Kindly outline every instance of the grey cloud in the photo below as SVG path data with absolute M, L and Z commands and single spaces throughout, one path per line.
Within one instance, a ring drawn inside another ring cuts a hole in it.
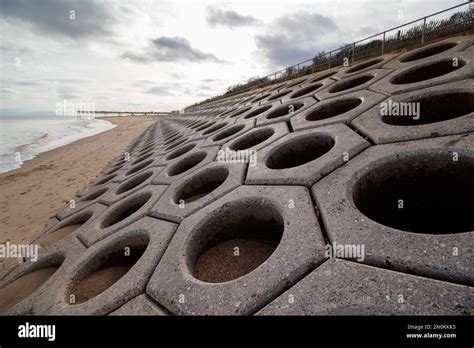
M 222 63 L 224 62 L 211 54 L 203 52 L 195 48 L 193 48 L 188 40 L 182 37 L 168 37 L 162 36 L 150 41 L 150 44 L 144 52 L 140 53 L 127 52 L 121 56 L 123 57 L 139 63 L 146 63 L 155 61 L 158 62 L 174 62 L 181 61 L 202 62 L 209 61 L 218 63 Z
M 206 20 L 208 24 L 212 27 L 219 26 L 225 26 L 230 28 L 237 27 L 248 26 L 260 24 L 259 20 L 251 16 L 247 16 L 239 14 L 232 10 L 228 10 L 220 9 L 212 7 L 208 7 L 206 11 Z
M 266 33 L 255 36 L 256 43 L 259 51 L 269 62 L 272 68 L 282 68 L 309 59 L 321 51 L 333 49 L 338 45 L 339 29 L 335 22 L 330 18 L 321 15 L 316 13 L 309 13 L 298 11 L 291 15 L 279 17 L 271 24 Z
M 146 93 L 160 96 L 167 96 L 171 95 L 169 88 L 164 87 L 160 86 L 156 86 L 148 89 Z
M 7 20 L 20 21 L 30 24 L 34 29 L 48 34 L 68 37 L 74 39 L 97 36 L 97 35 L 106 36 L 111 34 L 110 28 L 111 24 L 114 20 L 105 3 L 90 1 L 84 1 L 42 0 L 39 2 L 28 0 L 0 0 L 1 17 Z M 70 19 L 71 11 L 74 11 L 75 19 Z

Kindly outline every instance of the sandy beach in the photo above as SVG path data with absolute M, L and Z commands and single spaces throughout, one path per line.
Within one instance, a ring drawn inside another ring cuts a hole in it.
M 157 120 L 152 117 L 110 117 L 106 119 L 117 125 L 115 128 L 88 138 L 84 138 L 67 145 L 41 154 L 37 157 L 24 163 L 21 168 L 0 175 L 0 245 L 8 241 L 12 243 L 26 243 L 31 241 L 44 227 L 50 217 L 60 208 L 64 206 L 72 197 L 98 175 L 107 162 L 124 152 L 129 143 L 149 126 Z

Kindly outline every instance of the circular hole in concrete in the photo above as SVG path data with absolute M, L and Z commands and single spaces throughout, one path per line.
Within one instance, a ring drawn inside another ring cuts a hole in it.
M 88 202 L 94 200 L 104 194 L 109 189 L 106 187 L 102 187 L 82 196 L 78 202 L 76 202 L 76 209 L 77 207 L 77 203 L 82 202 Z
M 362 99 L 358 98 L 343 98 L 325 104 L 318 107 L 309 113 L 305 118 L 305 120 L 310 121 L 316 121 L 326 119 L 340 115 L 358 107 L 362 103 Z
M 146 204 L 151 197 L 152 196 L 151 192 L 140 192 L 128 197 L 109 207 L 110 211 L 109 210 L 100 224 L 100 228 L 104 229 L 111 226 L 116 224 L 124 220 L 139 210 L 142 206 Z
M 117 165 L 119 166 L 115 166 L 103 174 L 108 175 L 109 175 L 114 173 L 121 169 L 122 165 Z
M 268 97 L 269 95 L 270 97 L 270 93 L 266 93 L 258 97 L 252 101 L 253 103 L 258 102 Z
M 459 59 L 457 66 L 454 66 L 452 60 L 448 59 L 449 60 L 444 60 L 432 62 L 426 65 L 421 66 L 399 74 L 393 77 L 390 81 L 393 84 L 399 85 L 404 84 L 414 83 L 431 79 L 448 74 L 461 68 L 467 63 L 463 60 Z
M 402 159 L 394 159 L 383 163 L 373 168 L 361 177 L 353 187 L 353 200 L 358 209 L 369 218 L 383 225 L 408 232 L 432 234 L 450 234 L 474 231 L 474 206 L 471 201 L 474 196 L 474 160 L 471 156 L 460 162 L 453 162 L 451 152 L 441 152 L 433 150 L 425 153 L 412 154 Z
M 171 144 L 176 141 L 177 141 L 183 137 L 182 135 L 178 135 L 174 137 L 173 137 L 168 140 L 167 140 L 164 142 L 164 146 L 167 146 Z
M 4 313 L 29 296 L 42 285 L 55 273 L 62 263 L 62 261 L 56 265 L 35 270 L 13 281 L 0 289 L 0 313 Z
M 468 114 L 474 112 L 474 93 L 469 93 L 453 93 L 437 94 L 411 100 L 408 105 L 417 105 L 413 103 L 419 103 L 419 115 L 415 115 L 412 110 L 407 116 L 382 116 L 382 121 L 387 124 L 399 126 L 411 126 L 439 122 L 448 120 L 463 116 Z
M 216 131 L 222 128 L 228 124 L 225 122 L 224 122 L 222 123 L 217 124 L 203 132 L 202 135 L 206 135 Z
M 229 148 L 234 151 L 238 151 L 248 149 L 257 145 L 267 140 L 274 134 L 274 130 L 271 128 L 261 128 L 252 131 L 236 139 L 233 143 L 229 145 Z
M 362 70 L 366 68 L 374 65 L 383 61 L 385 59 L 381 58 L 376 58 L 356 65 L 350 68 L 345 72 L 346 74 L 356 72 Z
M 221 117 L 228 115 L 236 110 L 235 108 L 232 108 L 228 110 L 219 115 Z
M 57 229 L 52 231 L 39 239 L 38 242 L 42 247 L 46 247 L 54 244 L 76 230 L 89 220 L 93 214 L 92 212 L 85 212 L 73 217 L 71 220 L 68 220 L 67 224 Z M 78 204 L 76 204 L 76 209 L 78 208 Z
M 256 197 L 228 203 L 220 209 L 216 215 L 212 215 L 195 230 L 196 234 L 201 237 L 202 248 L 197 245 L 189 246 L 188 250 L 189 264 L 194 265 L 192 273 L 199 280 L 211 283 L 220 283 L 239 278 L 251 272 L 268 259 L 277 247 L 282 237 L 284 229 L 284 223 L 283 218 L 278 209 L 270 202 L 260 197 Z
M 196 145 L 195 143 L 191 143 L 183 146 L 178 149 L 175 150 L 166 156 L 165 159 L 167 161 L 174 159 L 183 155 L 188 152 L 192 150 Z
M 195 129 L 196 132 L 202 131 L 203 130 L 209 127 L 210 127 L 216 123 L 215 121 L 211 121 Z
M 375 77 L 375 76 L 370 74 L 366 74 L 364 75 L 355 77 L 347 79 L 344 80 L 336 83 L 329 89 L 329 93 L 334 93 L 339 92 L 353 88 L 363 84 L 369 81 Z
M 216 167 L 209 170 L 203 171 L 198 173 L 189 180 L 185 185 L 178 189 L 174 197 L 174 204 L 180 204 L 181 202 L 188 203 L 196 201 L 204 197 L 222 185 L 229 175 L 228 169 L 224 167 Z
M 291 100 L 292 99 L 304 96 L 313 92 L 322 87 L 322 84 L 320 83 L 315 83 L 302 88 L 290 95 Z
M 233 118 L 242 114 L 250 110 L 251 110 L 252 107 L 250 106 L 246 106 L 248 107 L 245 107 L 241 109 L 240 109 L 236 112 L 229 116 L 229 118 Z
M 443 43 L 431 46 L 418 50 L 417 51 L 407 55 L 404 58 L 400 59 L 400 62 L 410 62 L 414 61 L 435 55 L 450 49 L 456 46 L 458 44 L 454 42 L 449 42 L 451 43 Z
M 329 77 L 336 74 L 337 72 L 338 71 L 333 71 L 314 78 L 308 82 L 310 83 L 314 83 L 320 81 Z
M 181 145 L 187 141 L 188 139 L 186 138 L 184 138 L 171 145 L 165 148 L 165 151 L 169 151 Z
M 293 82 L 288 85 L 285 86 L 285 88 L 290 88 L 300 84 L 304 82 L 306 80 L 301 80 Z
M 266 104 L 268 105 L 261 106 L 257 108 L 251 112 L 244 116 L 244 119 L 249 119 L 255 117 L 268 110 L 273 107 L 272 106 L 271 104 Z
M 150 156 L 154 151 L 155 150 L 151 150 L 145 153 L 140 155 L 137 159 L 132 162 L 131 163 L 132 166 L 137 164 L 149 158 Z
M 154 143 L 146 146 L 144 146 L 138 150 L 138 153 L 144 153 L 154 148 L 155 144 Z
M 289 90 L 284 90 L 274 95 L 267 99 L 267 101 L 272 101 L 282 97 L 294 91 L 291 89 Z
M 62 239 L 82 226 L 82 223 L 76 223 L 78 224 L 74 224 L 66 226 L 65 226 L 55 231 L 53 231 L 49 233 L 45 236 L 41 238 L 38 242 L 42 247 L 46 247 L 54 244 L 58 241 Z
M 101 254 L 89 262 L 79 278 L 75 279 L 70 291 L 66 299 L 69 300 L 73 294 L 75 302 L 70 305 L 75 305 L 83 303 L 99 295 L 109 288 L 125 275 L 136 263 L 141 257 L 145 251 L 148 243 L 148 238 L 144 240 L 140 238 L 137 242 L 130 237 L 128 241 L 122 242 L 120 246 L 105 255 Z
M 134 166 L 127 172 L 126 172 L 125 176 L 128 176 L 150 165 L 155 160 L 151 159 L 146 161 L 145 161 L 138 164 Z
M 115 173 L 111 173 L 113 174 L 107 175 L 95 183 L 94 185 L 101 185 L 106 183 L 110 181 L 118 174 Z
M 266 160 L 266 166 L 271 169 L 282 169 L 291 168 L 303 165 L 320 157 L 331 150 L 335 143 L 334 139 L 330 136 L 325 134 L 308 134 L 296 137 L 282 144 L 274 149 Z
M 246 125 L 240 124 L 238 125 L 232 126 L 222 131 L 215 135 L 212 139 L 212 141 L 219 141 L 229 137 L 233 135 L 242 130 L 245 126 Z
M 274 110 L 267 114 L 266 118 L 269 119 L 273 119 L 289 115 L 292 112 L 293 113 L 298 110 L 304 106 L 304 103 L 300 102 L 295 102 L 290 104 L 286 104 L 279 106 Z
M 184 158 L 177 163 L 172 166 L 168 172 L 168 176 L 173 176 L 181 174 L 189 170 L 197 165 L 201 162 L 206 158 L 207 154 L 206 152 L 201 151 Z
M 145 171 L 145 172 L 138 174 L 135 176 L 125 181 L 118 186 L 116 192 L 117 195 L 121 194 L 130 190 L 139 185 L 148 179 L 153 173 L 153 171 Z

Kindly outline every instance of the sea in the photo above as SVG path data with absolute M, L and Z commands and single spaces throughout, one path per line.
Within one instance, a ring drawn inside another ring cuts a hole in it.
M 0 173 L 7 172 L 21 167 L 23 163 L 37 156 L 41 153 L 47 151 L 69 144 L 77 140 L 95 135 L 115 127 L 115 125 L 108 121 L 103 119 L 89 118 L 82 118 L 75 116 L 51 116 L 47 117 L 43 116 L 32 117 L 12 116 L 0 116 Z

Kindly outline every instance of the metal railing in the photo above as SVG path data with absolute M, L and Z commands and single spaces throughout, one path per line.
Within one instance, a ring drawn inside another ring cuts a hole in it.
M 324 70 L 347 63 L 352 64 L 359 60 L 375 57 L 407 47 L 422 45 L 428 42 L 457 33 L 473 30 L 473 4 L 472 0 L 406 23 L 343 46 L 326 53 L 318 55 L 312 58 L 262 77 L 250 79 L 241 88 L 237 87 L 235 91 L 231 92 L 227 91 L 198 104 L 203 105 L 221 98 L 231 96 L 291 79 Z M 467 7 L 466 12 L 455 12 L 464 15 L 453 19 L 453 13 L 448 17 L 427 23 L 427 20 L 461 7 Z

